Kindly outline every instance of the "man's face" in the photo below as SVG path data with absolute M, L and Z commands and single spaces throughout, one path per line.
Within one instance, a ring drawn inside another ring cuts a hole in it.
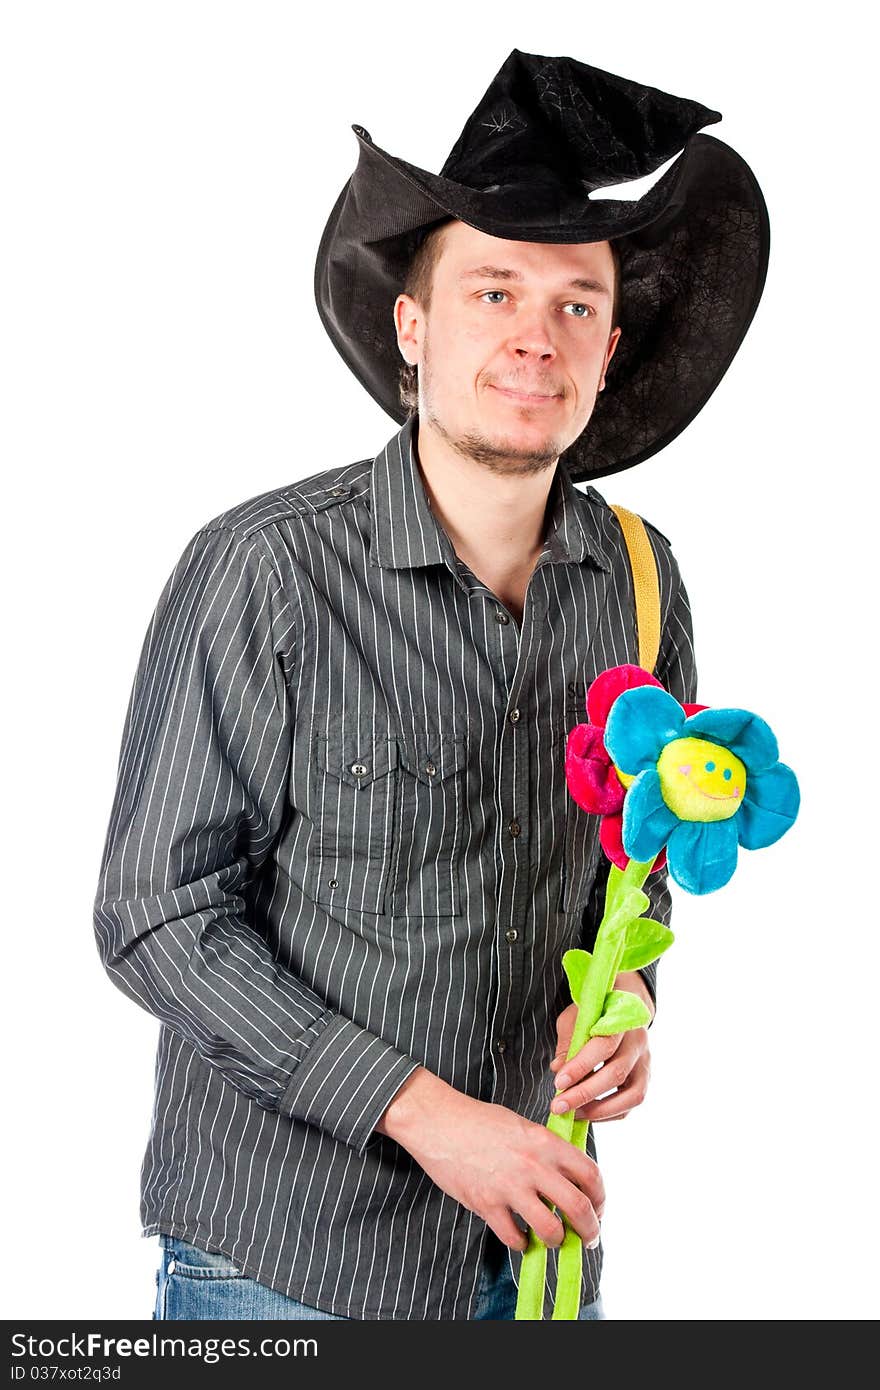
M 513 241 L 489 236 L 458 220 L 445 225 L 441 252 L 434 271 L 429 313 L 406 294 L 394 304 L 399 344 L 408 361 L 419 365 L 419 414 L 458 451 L 499 472 L 534 472 L 549 467 L 586 427 L 620 333 L 611 321 L 614 267 L 608 242 L 557 245 Z

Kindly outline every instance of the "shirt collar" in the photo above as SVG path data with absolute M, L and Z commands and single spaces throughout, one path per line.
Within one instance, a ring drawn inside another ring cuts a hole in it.
M 449 537 L 431 510 L 417 462 L 417 416 L 410 417 L 373 460 L 370 484 L 370 562 L 386 567 L 405 568 L 444 562 L 455 573 L 457 558 Z M 544 546 L 549 558 L 543 563 L 591 562 L 607 572 L 612 565 L 593 502 L 575 487 L 566 467 L 558 462 L 549 498 L 551 514 Z

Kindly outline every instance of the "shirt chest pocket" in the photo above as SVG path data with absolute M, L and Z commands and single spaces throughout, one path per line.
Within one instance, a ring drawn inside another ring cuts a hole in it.
M 311 886 L 315 901 L 341 909 L 382 914 L 385 910 L 385 893 L 394 835 L 397 744 L 393 735 L 361 734 L 356 730 L 343 730 L 316 737 L 313 760 L 313 785 L 315 830 Z
M 399 736 L 395 834 L 386 893 L 386 911 L 393 916 L 413 918 L 456 916 L 463 911 L 464 881 L 463 857 L 468 823 L 466 782 L 468 757 L 467 738 L 428 733 Z
M 559 911 L 566 913 L 581 913 L 589 898 L 597 867 L 602 856 L 599 834 L 601 818 L 584 810 L 575 800 L 566 785 L 563 841 L 560 861 L 560 884 L 557 905 Z M 557 736 L 554 750 L 560 766 L 564 768 L 565 751 L 569 733 L 574 726 L 586 720 L 586 714 L 579 710 L 567 711 L 565 727 Z
M 465 788 L 467 752 L 466 739 L 426 734 L 413 736 L 361 734 L 356 731 L 341 731 L 316 738 L 313 765 L 316 832 L 311 885 L 314 899 L 343 911 L 367 912 L 385 916 L 424 917 L 456 915 L 462 911 L 463 875 L 461 859 L 466 817 Z

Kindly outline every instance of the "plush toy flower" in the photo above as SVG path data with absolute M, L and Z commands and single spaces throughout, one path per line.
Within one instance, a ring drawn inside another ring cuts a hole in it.
M 776 738 L 764 720 L 746 710 L 679 704 L 647 670 L 622 665 L 605 671 L 591 684 L 586 704 L 591 723 L 573 729 L 566 747 L 566 774 L 570 792 L 583 809 L 604 816 L 600 836 L 610 864 L 603 914 L 591 952 L 575 948 L 564 952 L 562 962 L 577 1013 L 566 1060 L 574 1059 L 592 1037 L 621 1033 L 650 1023 L 651 1012 L 639 995 L 613 987 L 619 973 L 640 969 L 660 957 L 675 939 L 668 927 L 643 915 L 651 903 L 642 886 L 666 850 L 671 878 L 687 891 L 703 895 L 725 885 L 736 870 L 738 845 L 754 850 L 774 843 L 792 826 L 799 808 L 799 790 L 794 772 L 779 761 Z M 582 1242 L 564 1212 L 559 1211 L 565 1233 L 558 1254 L 553 1319 L 577 1319 L 582 1279 Z M 547 1249 L 532 1228 L 521 1265 L 515 1318 L 542 1319 L 547 1272 Z M 549 1113 L 547 1128 L 585 1153 L 589 1121 L 575 1119 L 575 1108 L 563 1114 Z M 623 865 L 615 852 L 612 827 L 617 822 Z
M 736 869 L 738 844 L 753 850 L 773 844 L 792 825 L 799 808 L 799 788 L 793 770 L 778 761 L 778 743 L 766 721 L 743 709 L 704 708 L 692 715 L 661 687 L 645 686 L 622 693 L 610 710 L 605 731 L 605 743 L 618 767 L 630 778 L 623 811 L 622 838 L 626 854 L 639 861 L 651 860 L 666 844 L 670 876 L 683 888 L 698 895 L 713 891 L 727 883 Z
M 621 869 L 625 869 L 628 861 L 622 838 L 622 812 L 627 788 L 635 779 L 615 765 L 605 741 L 605 727 L 610 710 L 618 696 L 628 689 L 650 686 L 663 690 L 661 683 L 644 668 L 629 663 L 604 670 L 590 685 L 586 703 L 589 723 L 576 725 L 568 736 L 565 758 L 565 771 L 568 787 L 574 799 L 584 810 L 601 816 L 600 843 L 607 858 Z M 667 853 L 661 847 L 652 865 L 652 872 L 664 868 Z M 686 704 L 681 706 L 689 716 L 707 707 L 700 704 Z

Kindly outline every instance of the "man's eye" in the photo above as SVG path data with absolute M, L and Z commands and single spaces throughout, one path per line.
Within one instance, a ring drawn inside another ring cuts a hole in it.
M 582 303 L 572 302 L 564 307 L 584 311 L 571 315 L 577 317 L 587 317 L 592 315 L 596 312 L 592 307 Z M 507 292 L 498 290 L 483 291 L 480 297 L 485 300 L 490 296 L 499 296 L 499 298 L 490 302 L 498 303 L 502 300 L 507 297 Z

